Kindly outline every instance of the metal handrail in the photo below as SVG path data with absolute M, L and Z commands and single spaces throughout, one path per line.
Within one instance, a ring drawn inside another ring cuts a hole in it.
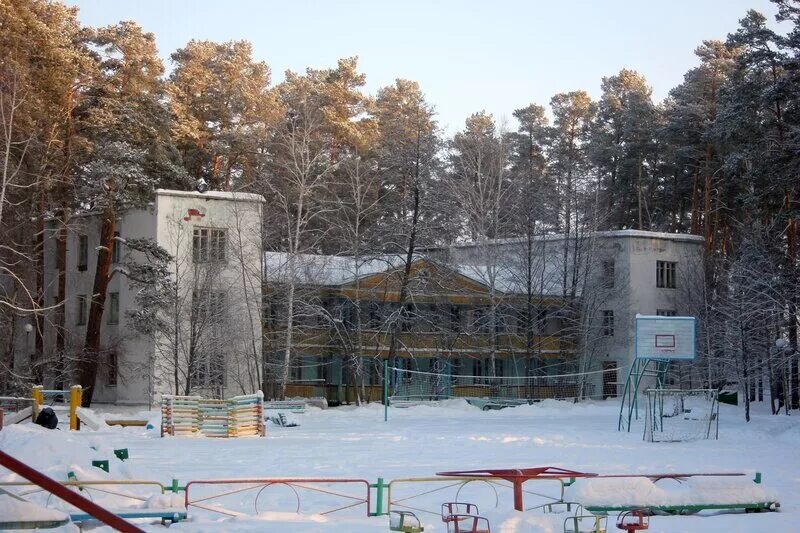
M 25 464 L 4 452 L 0 450 L 0 465 L 23 477 L 28 480 L 92 516 L 107 525 L 123 533 L 143 533 L 143 530 L 107 510 L 88 499 L 62 485 L 58 482 Z

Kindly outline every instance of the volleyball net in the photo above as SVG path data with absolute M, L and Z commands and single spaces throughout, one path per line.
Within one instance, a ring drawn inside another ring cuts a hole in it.
M 399 368 L 389 367 L 388 397 L 390 404 L 401 406 L 461 398 L 469 400 L 486 400 L 503 406 L 531 403 L 547 399 L 570 400 L 602 399 L 609 396 L 616 396 L 616 368 L 589 372 L 551 375 L 507 376 L 484 376 L 415 371 Z

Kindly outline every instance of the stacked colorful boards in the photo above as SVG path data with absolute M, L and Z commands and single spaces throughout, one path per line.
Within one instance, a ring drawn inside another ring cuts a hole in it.
M 200 435 L 220 438 L 250 436 L 265 436 L 263 394 L 259 390 L 256 394 L 237 396 L 227 400 L 207 399 L 197 396 L 185 396 L 163 395 L 161 409 L 162 416 L 161 435 L 178 435 L 189 436 Z

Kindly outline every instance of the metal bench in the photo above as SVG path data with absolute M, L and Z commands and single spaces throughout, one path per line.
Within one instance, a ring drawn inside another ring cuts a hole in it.
M 121 518 L 130 519 L 153 518 L 161 519 L 162 523 L 170 522 L 175 523 L 187 519 L 187 511 L 184 509 L 140 509 L 118 510 L 111 509 L 110 511 Z M 71 512 L 70 517 L 73 522 L 82 522 L 95 519 L 90 514 L 82 512 Z
M 297 413 L 304 413 L 306 409 L 306 403 L 302 401 L 285 400 L 281 401 L 264 401 L 264 410 L 285 411 Z

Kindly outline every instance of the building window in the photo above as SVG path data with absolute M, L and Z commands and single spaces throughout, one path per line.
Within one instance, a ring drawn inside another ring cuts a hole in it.
M 295 360 L 294 364 L 290 368 L 290 380 L 293 382 L 298 382 L 302 380 L 303 376 L 303 368 L 305 365 L 305 360 L 301 357 Z
M 659 316 L 668 317 L 673 317 L 677 316 L 677 311 L 673 309 L 658 309 L 656 313 L 658 317 Z
M 225 385 L 224 366 L 226 347 L 226 322 L 227 313 L 225 292 L 197 290 L 192 293 L 191 326 L 194 332 L 194 357 L 190 364 L 190 371 L 194 387 L 220 389 Z
M 536 329 L 538 334 L 542 335 L 546 334 L 548 330 L 547 326 L 549 318 L 548 315 L 548 311 L 545 309 L 539 309 L 537 312 L 537 325 Z
M 116 386 L 117 384 L 118 365 L 117 354 L 113 352 L 108 354 L 108 359 L 107 368 L 108 372 L 107 377 L 107 386 Z
M 615 284 L 615 264 L 614 260 L 608 260 L 602 262 L 602 286 L 605 288 L 613 288 Z
M 109 305 L 108 324 L 118 324 L 119 320 L 119 292 L 109 292 Z
M 479 359 L 473 359 L 472 364 L 473 384 L 481 384 L 483 381 L 484 369 L 483 362 Z
M 77 269 L 80 271 L 86 271 L 88 267 L 88 235 L 78 235 L 78 246 Z
M 658 288 L 668 288 L 672 289 L 676 288 L 676 270 L 677 262 L 657 261 L 656 282 Z
M 119 263 L 121 254 L 121 247 L 122 245 L 120 241 L 118 240 L 120 236 L 120 232 L 114 232 L 114 239 L 112 240 L 111 259 L 111 263 Z
M 87 321 L 87 305 L 88 299 L 86 295 L 79 295 L 77 299 L 77 303 L 76 322 L 77 325 L 86 325 Z
M 614 314 L 613 310 L 602 310 L 602 330 L 603 336 L 614 336 Z
M 226 231 L 222 229 L 202 228 L 195 228 L 193 234 L 193 259 L 195 263 L 216 262 L 224 262 L 226 249 Z

